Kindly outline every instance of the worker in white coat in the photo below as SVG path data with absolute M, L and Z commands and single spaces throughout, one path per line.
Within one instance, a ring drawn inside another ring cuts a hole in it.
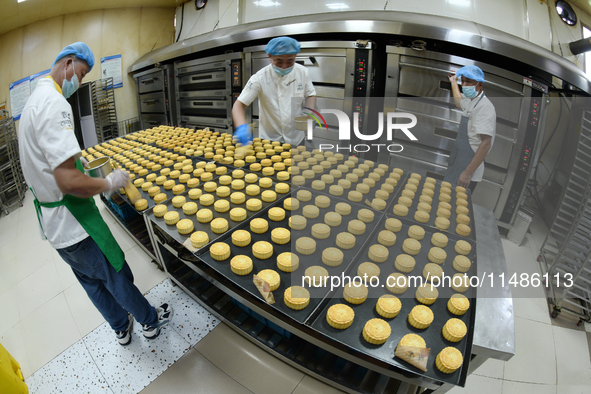
M 118 341 L 122 346 L 130 343 L 134 316 L 143 326 L 143 336 L 149 339 L 156 338 L 172 316 L 172 309 L 166 303 L 155 309 L 133 283 L 133 275 L 119 246 L 97 208 L 93 196 L 100 193 L 121 188 L 129 181 L 129 174 L 121 170 L 112 171 L 105 179 L 90 177 L 84 174 L 80 147 L 75 136 L 72 109 L 67 100 L 78 88 L 82 80 L 94 65 L 94 55 L 86 44 L 78 42 L 65 47 L 58 55 L 47 78 L 41 79 L 27 102 L 22 112 L 19 126 L 19 153 L 24 177 L 34 196 L 34 202 L 42 238 L 47 240 L 70 267 L 92 302 L 115 332 Z
M 316 105 L 316 92 L 305 67 L 295 62 L 296 55 L 300 50 L 300 43 L 295 39 L 288 37 L 278 37 L 271 40 L 265 48 L 271 63 L 251 77 L 233 106 L 232 113 L 235 129 L 235 136 L 241 144 L 246 145 L 252 141 L 252 131 L 246 122 L 245 113 L 246 108 L 258 97 L 259 101 L 259 138 L 266 139 L 297 145 L 302 143 L 305 135 L 304 131 L 296 130 L 294 118 L 302 113 L 302 106 L 313 109 Z
M 457 107 L 463 111 L 458 133 L 448 161 L 448 169 L 444 179 L 453 185 L 468 188 L 473 192 L 478 183 L 482 180 L 484 172 L 484 160 L 494 143 L 496 131 L 496 112 L 493 104 L 485 95 L 483 89 L 485 81 L 483 72 L 478 66 L 470 65 L 458 70 L 455 75 L 450 74 L 449 79 L 451 83 L 453 99 Z M 461 83 L 461 94 L 459 85 Z

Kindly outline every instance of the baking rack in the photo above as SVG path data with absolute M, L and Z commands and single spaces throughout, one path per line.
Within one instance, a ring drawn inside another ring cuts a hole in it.
M 9 116 L 8 112 L 4 110 L 0 110 L 0 207 L 8 216 L 10 207 L 18 204 L 22 207 L 26 189 L 26 185 L 20 163 L 17 134 L 13 118 Z
M 107 78 L 90 82 L 93 109 L 93 113 L 98 143 L 100 144 L 106 141 L 119 136 L 114 93 L 113 78 Z
M 578 326 L 584 321 L 591 321 L 591 240 L 589 236 L 591 229 L 591 112 L 585 111 L 582 118 L 578 144 L 571 174 L 565 192 L 553 223 L 541 249 L 538 259 L 541 263 L 545 275 L 546 287 L 549 291 L 548 298 L 553 308 L 550 316 L 555 319 L 562 311 L 566 311 L 579 317 Z

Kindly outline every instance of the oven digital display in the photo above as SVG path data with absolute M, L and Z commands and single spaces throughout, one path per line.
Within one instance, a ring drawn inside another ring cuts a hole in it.
M 357 86 L 356 85 L 356 90 L 365 90 L 365 86 L 367 81 L 367 60 L 360 57 L 357 59 L 356 68 L 356 78 L 355 82 Z
M 368 67 L 369 69 L 369 51 L 357 49 L 355 52 L 355 60 L 353 66 L 353 96 L 356 97 L 362 97 L 366 96 L 369 81 L 370 77 Z
M 232 87 L 241 87 L 242 85 L 241 80 L 240 67 L 240 63 L 238 62 L 233 62 L 231 66 L 232 68 Z

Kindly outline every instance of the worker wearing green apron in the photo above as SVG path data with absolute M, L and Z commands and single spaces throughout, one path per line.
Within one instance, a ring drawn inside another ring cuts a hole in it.
M 76 91 L 81 81 L 94 65 L 94 55 L 86 44 L 79 42 L 65 47 L 56 58 L 48 77 L 40 81 L 28 100 L 22 112 L 19 127 L 19 152 L 24 176 L 34 196 L 34 202 L 42 238 L 48 240 L 65 262 L 71 266 L 74 274 L 95 306 L 115 332 L 120 345 L 128 345 L 131 341 L 131 333 L 134 317 L 142 326 L 144 336 L 149 339 L 155 339 L 172 317 L 172 308 L 166 303 L 154 309 L 133 283 L 133 275 L 125 260 L 125 256 L 99 212 L 94 200 L 94 195 L 123 187 L 129 180 L 129 174 L 121 170 L 112 171 L 105 179 L 90 177 L 84 174 L 80 148 L 74 133 L 72 110 L 66 99 Z
M 483 178 L 485 157 L 493 146 L 496 132 L 496 112 L 494 106 L 484 94 L 483 87 L 485 81 L 483 72 L 479 67 L 471 65 L 460 68 L 455 75 L 450 74 L 449 79 L 451 83 L 453 99 L 457 107 L 463 111 L 457 137 L 451 150 L 448 162 L 448 168 L 444 180 L 455 186 L 461 186 L 470 189 L 473 193 L 477 185 Z M 461 81 L 461 94 L 459 87 Z

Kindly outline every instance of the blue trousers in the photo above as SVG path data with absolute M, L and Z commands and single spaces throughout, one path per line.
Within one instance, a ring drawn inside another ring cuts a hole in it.
M 110 264 L 96 243 L 90 236 L 74 245 L 57 250 L 61 257 L 72 269 L 76 277 L 93 303 L 114 331 L 124 331 L 128 325 L 128 312 L 132 314 L 139 323 L 156 327 L 158 318 L 155 308 L 149 303 L 133 282 L 133 275 L 127 263 L 122 268 L 118 273 Z

